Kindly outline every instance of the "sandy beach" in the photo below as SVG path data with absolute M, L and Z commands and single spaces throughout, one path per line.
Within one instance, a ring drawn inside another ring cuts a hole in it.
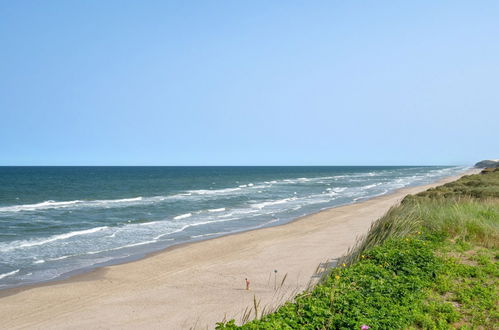
M 408 194 L 413 194 L 459 178 L 455 176 L 446 178 L 432 184 L 407 188 L 362 202 L 330 209 L 298 219 L 288 224 L 255 230 L 171 248 L 137 261 L 102 268 L 65 280 L 42 285 L 0 291 L 0 329 L 63 329 L 76 328 L 99 329 L 116 328 L 123 329 L 134 328 L 167 329 L 214 328 L 215 323 L 226 318 L 240 320 L 245 309 L 252 306 L 255 296 L 261 307 L 274 305 L 293 294 L 306 288 L 320 263 L 340 257 L 355 242 L 356 238 L 366 233 L 372 223 Z M 245 291 L 245 277 L 251 281 L 251 290 Z M 480 171 L 473 169 L 463 174 L 471 174 Z M 284 275 L 286 279 L 281 287 Z

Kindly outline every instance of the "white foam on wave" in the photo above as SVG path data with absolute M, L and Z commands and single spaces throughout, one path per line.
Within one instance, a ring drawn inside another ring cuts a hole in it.
M 144 200 L 144 198 L 142 196 L 138 196 L 140 197 L 129 198 L 110 200 L 99 200 L 91 201 L 88 203 L 105 204 L 124 203 L 135 202 Z
M 241 218 L 220 218 L 216 220 L 211 220 L 198 222 L 196 223 L 186 224 L 180 228 L 179 228 L 175 230 L 164 233 L 161 234 L 153 238 L 156 240 L 160 238 L 165 236 L 170 235 L 177 233 L 182 232 L 189 228 L 194 227 L 210 224 L 224 222 L 234 221 L 241 220 Z
M 222 212 L 226 210 L 226 208 L 218 208 L 214 209 L 208 209 L 208 212 L 214 213 L 218 212 Z
M 216 232 L 214 233 L 209 233 L 197 235 L 193 235 L 189 237 L 191 238 L 198 238 L 211 236 L 218 235 L 227 234 L 231 232 Z
M 169 235 L 173 234 L 175 232 L 166 232 L 168 233 L 163 233 L 154 237 L 154 240 L 158 240 L 163 237 Z
M 339 193 L 344 191 L 348 188 L 344 187 L 337 187 L 335 188 L 326 188 L 326 192 L 327 191 L 335 193 Z
M 120 247 L 119 249 L 121 249 L 131 247 L 139 246 L 154 243 L 158 241 L 155 239 L 151 240 L 142 242 L 134 243 Z M 98 253 L 105 252 L 103 251 L 99 251 L 101 252 L 96 252 Z
M 228 193 L 237 192 L 252 191 L 257 188 L 268 188 L 270 183 L 268 182 L 261 182 L 256 184 L 252 183 L 238 185 L 237 187 L 231 187 L 219 189 L 206 189 L 194 190 L 190 190 L 188 191 L 194 194 L 224 194 Z M 246 189 L 241 189 L 243 188 L 248 188 Z
M 110 235 L 106 236 L 108 238 L 112 238 L 116 237 L 116 235 L 119 231 L 120 233 L 120 229 L 118 229 L 115 231 Z
M 192 216 L 192 213 L 187 213 L 185 214 L 179 215 L 174 217 L 174 218 L 172 219 L 177 220 L 188 218 Z
M 378 186 L 382 184 L 383 183 L 373 183 L 375 184 L 371 184 L 364 186 L 360 187 L 361 190 L 367 190 Z
M 410 175 L 403 175 L 397 178 L 393 179 L 389 182 L 383 184 L 390 187 L 390 189 L 395 189 L 404 187 L 415 184 L 421 184 L 433 182 L 433 181 L 443 177 L 456 174 L 464 171 L 470 167 L 463 167 L 452 167 L 440 169 L 434 169 L 421 173 L 421 172 Z M 421 169 L 425 169 L 423 166 Z
M 0 279 L 2 279 L 6 277 L 11 276 L 19 272 L 20 270 L 21 269 L 16 269 L 18 270 L 15 270 L 11 272 L 0 274 Z
M 31 211 L 43 209 L 58 208 L 65 208 L 70 207 L 78 203 L 83 202 L 79 200 L 61 202 L 57 202 L 50 200 L 39 203 L 20 205 L 16 205 L 10 206 L 0 207 L 0 212 L 10 212 Z
M 360 176 L 367 176 L 367 174 L 359 173 L 351 173 L 353 174 L 343 175 L 325 176 L 317 177 L 313 177 L 305 178 L 307 177 L 296 178 L 280 179 L 282 180 L 265 181 L 266 184 L 275 184 L 279 185 L 296 184 L 329 184 L 331 180 L 337 180 L 343 178 L 355 177 Z
M 148 222 L 140 223 L 137 225 L 142 226 L 148 226 L 157 224 L 161 222 L 162 221 L 152 221 Z
M 434 177 L 443 176 L 460 173 L 468 169 L 470 169 L 470 167 L 466 166 L 459 166 L 455 167 L 441 169 L 433 170 L 427 173 L 426 174 L 427 177 Z
M 56 201 L 50 200 L 39 203 L 8 206 L 0 207 L 0 212 L 13 212 L 34 211 L 50 209 L 92 207 L 101 207 L 121 205 L 126 206 L 130 205 L 130 203 L 140 202 L 144 200 L 140 195 L 139 197 L 129 198 L 110 200 L 90 200 L 88 201 L 84 200 L 62 201 Z
M 116 251 L 121 250 L 127 248 L 144 245 L 155 243 L 159 242 L 157 238 L 153 238 L 152 240 L 128 244 L 129 245 L 120 246 L 113 248 L 95 251 L 88 252 L 85 254 L 96 255 L 94 254 L 99 254 L 105 252 Z M 161 241 L 170 241 L 174 239 L 172 239 L 165 239 Z
M 49 261 L 54 261 L 63 260 L 77 255 L 64 255 L 64 256 L 52 258 L 50 259 L 47 260 Z
M 168 196 L 167 199 L 172 199 L 176 200 L 181 199 L 210 198 L 216 198 L 220 196 L 226 196 L 242 194 L 250 193 L 256 189 L 262 189 L 270 187 L 268 184 L 260 184 L 256 185 L 252 183 L 244 184 L 237 187 L 232 187 L 220 189 L 204 189 L 190 190 L 186 192 Z
M 262 223 L 258 225 L 247 228 L 241 228 L 237 230 L 232 231 L 222 232 L 209 233 L 197 235 L 190 236 L 190 238 L 197 238 L 210 236 L 228 234 L 235 233 L 243 231 L 257 229 L 265 226 L 279 221 L 279 218 L 272 218 L 272 219 L 266 222 Z M 221 221 L 217 221 L 215 222 L 219 222 Z M 236 220 L 238 219 L 233 219 Z
M 274 205 L 282 204 L 298 199 L 295 197 L 291 197 L 293 198 L 288 198 L 277 200 L 258 203 L 251 205 L 251 206 L 255 208 L 262 209 L 262 208 Z
M 190 190 L 189 192 L 190 194 L 203 195 L 218 195 L 230 193 L 238 191 L 239 191 L 242 189 L 239 187 L 235 188 L 215 189 L 208 189 Z
M 220 215 L 219 218 L 225 218 L 240 215 L 244 215 L 258 212 L 259 211 L 254 209 L 248 208 L 243 208 L 239 209 L 236 209 L 226 214 Z
M 91 234 L 108 228 L 110 227 L 104 226 L 102 227 L 98 227 L 85 230 L 75 231 L 63 234 L 57 235 L 52 236 L 48 238 L 39 240 L 31 240 L 27 241 L 25 240 L 21 241 L 17 241 L 11 242 L 7 244 L 0 244 L 0 252 L 6 252 L 17 249 L 27 248 L 35 246 L 43 245 L 49 243 L 60 240 L 64 240 L 76 236 Z

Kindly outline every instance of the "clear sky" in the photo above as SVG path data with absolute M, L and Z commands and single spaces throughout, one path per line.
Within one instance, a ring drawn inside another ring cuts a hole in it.
M 486 158 L 499 158 L 499 1 L 122 1 L 0 1 L 0 165 L 358 165 L 467 164 Z

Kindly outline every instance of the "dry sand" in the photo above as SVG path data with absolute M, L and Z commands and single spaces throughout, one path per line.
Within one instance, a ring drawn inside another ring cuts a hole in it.
M 127 328 L 169 329 L 212 328 L 225 317 L 240 320 L 245 308 L 253 305 L 254 296 L 261 301 L 260 306 L 269 306 L 278 302 L 281 297 L 305 288 L 321 262 L 340 257 L 355 241 L 357 237 L 366 233 L 371 224 L 406 195 L 416 193 L 458 178 L 450 177 L 433 184 L 402 189 L 391 194 L 378 197 L 359 203 L 329 209 L 281 226 L 265 228 L 168 249 L 137 261 L 102 268 L 58 282 L 25 288 L 0 291 L 0 329 L 34 328 L 39 329 L 84 328 L 88 329 Z M 274 281 L 279 287 L 285 273 L 287 277 L 282 289 L 274 291 Z M 251 282 L 251 291 L 244 290 L 246 276 Z M 276 280 L 273 270 L 278 270 Z

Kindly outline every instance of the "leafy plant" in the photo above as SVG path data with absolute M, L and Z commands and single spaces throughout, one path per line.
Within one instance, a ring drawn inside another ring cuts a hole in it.
M 401 205 L 393 208 L 372 226 L 368 234 L 358 242 L 338 264 L 344 264 L 348 266 L 332 268 L 317 286 L 310 291 L 297 295 L 293 302 L 287 302 L 276 311 L 239 326 L 233 321 L 217 323 L 217 329 L 357 329 L 367 325 L 371 329 L 397 329 L 408 328 L 443 329 L 460 327 L 467 328 L 495 328 L 499 322 L 498 283 L 499 272 L 499 168 L 479 175 L 466 176 L 459 180 L 404 199 Z

